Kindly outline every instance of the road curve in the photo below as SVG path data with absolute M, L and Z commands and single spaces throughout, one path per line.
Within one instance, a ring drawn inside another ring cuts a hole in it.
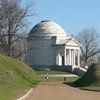
M 29 96 L 25 99 L 23 100 L 100 100 L 100 92 L 87 91 L 78 89 L 73 87 L 71 87 L 67 85 L 61 84 L 63 83 L 51 82 L 45 82 L 41 83 L 31 92 Z

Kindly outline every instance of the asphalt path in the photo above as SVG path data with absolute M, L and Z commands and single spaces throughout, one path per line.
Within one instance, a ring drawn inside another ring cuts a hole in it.
M 87 91 L 78 89 L 79 88 L 75 88 L 68 85 L 62 84 L 64 83 L 56 82 L 45 82 L 41 83 L 34 89 L 33 90 L 26 99 L 23 100 L 100 100 L 100 92 Z

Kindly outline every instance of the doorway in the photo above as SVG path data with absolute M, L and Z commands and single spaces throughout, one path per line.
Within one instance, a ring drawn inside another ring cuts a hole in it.
M 62 56 L 62 65 L 64 65 L 64 56 Z

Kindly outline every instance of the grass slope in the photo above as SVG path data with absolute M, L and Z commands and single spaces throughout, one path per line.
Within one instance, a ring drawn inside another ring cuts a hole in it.
M 75 86 L 80 87 L 85 87 L 82 89 L 93 90 L 98 90 L 99 89 L 100 91 L 100 61 L 99 63 L 93 64 L 92 64 L 86 73 L 79 79 L 75 82 L 74 83 Z
M 46 73 L 50 74 L 54 74 L 52 75 L 59 74 L 64 74 L 68 75 L 72 73 L 70 73 L 65 71 L 61 71 L 49 70 L 50 71 L 46 70 L 35 70 L 38 75 L 48 74 Z
M 28 91 L 31 87 L 35 86 L 38 82 L 37 76 L 36 75 L 34 71 L 28 66 L 23 63 L 9 57 L 7 57 L 0 55 L 0 100 L 13 100 L 18 97 L 19 97 Z M 8 72 L 11 71 L 12 73 L 12 75 L 11 75 L 6 72 Z

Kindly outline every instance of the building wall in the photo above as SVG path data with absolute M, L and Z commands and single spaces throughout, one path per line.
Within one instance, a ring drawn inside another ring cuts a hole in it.
M 27 61 L 29 65 L 33 66 L 33 65 L 37 66 L 40 65 L 38 66 L 49 65 L 56 65 L 56 50 L 52 44 L 55 42 L 55 39 L 51 37 L 35 37 L 30 41 L 28 41 L 28 49 L 27 53 L 28 51 L 27 56 Z

